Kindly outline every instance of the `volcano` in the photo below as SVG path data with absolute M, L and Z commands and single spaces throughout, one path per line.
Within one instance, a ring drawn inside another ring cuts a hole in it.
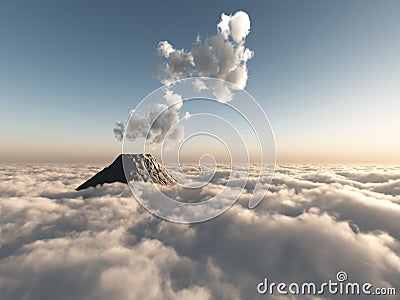
M 106 183 L 112 183 L 116 182 L 127 183 L 133 181 L 151 182 L 162 185 L 172 185 L 177 184 L 175 180 L 168 172 L 165 167 L 161 164 L 150 154 L 120 154 L 114 161 L 113 163 L 96 174 L 91 178 L 75 189 L 79 190 L 85 189 Z M 125 166 L 125 172 L 123 171 Z

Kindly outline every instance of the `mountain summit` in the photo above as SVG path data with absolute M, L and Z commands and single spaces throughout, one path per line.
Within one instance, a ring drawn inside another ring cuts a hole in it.
M 131 181 L 138 181 L 151 182 L 163 185 L 174 185 L 176 182 L 174 178 L 170 175 L 163 165 L 158 162 L 151 154 L 120 154 L 114 161 L 113 163 L 96 174 L 91 178 L 75 189 L 80 190 L 97 186 L 98 184 L 102 185 L 105 183 L 111 183 L 116 182 L 127 183 Z M 125 165 L 125 172 L 124 173 L 124 167 Z

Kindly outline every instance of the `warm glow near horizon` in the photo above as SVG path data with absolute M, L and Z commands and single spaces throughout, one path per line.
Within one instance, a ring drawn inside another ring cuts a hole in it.
M 237 72 L 224 77 L 242 85 L 258 102 L 268 116 L 275 138 L 277 162 L 356 163 L 400 163 L 400 117 L 400 55 L 400 30 L 397 3 L 388 1 L 386 5 L 372 1 L 343 1 L 339 3 L 306 2 L 306 4 L 286 5 L 277 3 L 249 4 L 244 8 L 249 17 L 239 24 L 247 29 L 224 42 L 245 39 L 246 52 L 232 52 L 230 57 L 223 57 L 222 62 L 242 60 L 236 67 Z M 198 33 L 203 44 L 220 30 L 221 7 L 204 16 L 192 11 L 187 14 L 188 19 L 166 24 L 164 18 L 153 18 L 149 27 L 141 25 L 148 22 L 148 16 L 127 17 L 123 27 L 117 13 L 110 22 L 103 22 L 109 10 L 92 11 L 98 27 L 94 28 L 92 20 L 78 9 L 72 9 L 75 22 L 63 15 L 64 10 L 45 5 L 29 13 L 9 4 L 0 12 L 0 31 L 5 47 L 0 47 L 0 134 L 2 138 L 0 162 L 109 162 L 122 151 L 122 145 L 113 136 L 114 123 L 128 118 L 131 110 L 147 95 L 161 84 L 158 72 L 161 58 L 165 62 L 171 51 L 183 49 L 189 58 L 198 42 L 195 38 Z M 199 146 L 192 155 L 188 150 L 181 159 L 195 162 L 201 150 L 207 152 L 207 147 Z M 179 112 L 179 118 L 194 111 L 189 109 Z M 216 70 L 221 74 L 221 66 L 212 66 Z M 196 74 L 203 74 L 204 70 L 198 69 Z M 236 7 L 226 11 L 238 11 Z

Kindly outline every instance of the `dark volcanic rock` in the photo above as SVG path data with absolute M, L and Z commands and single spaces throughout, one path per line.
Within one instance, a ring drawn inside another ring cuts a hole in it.
M 117 157 L 113 163 L 76 188 L 76 190 L 81 190 L 90 187 L 94 187 L 100 184 L 117 182 L 126 183 L 133 181 L 138 181 L 151 182 L 163 185 L 172 185 L 176 183 L 174 179 L 160 163 L 150 154 L 122 154 Z M 123 166 L 125 166 L 125 173 Z

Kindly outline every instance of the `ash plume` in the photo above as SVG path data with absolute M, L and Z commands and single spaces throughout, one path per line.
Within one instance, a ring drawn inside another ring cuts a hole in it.
M 225 84 L 224 81 L 230 82 L 239 89 L 245 88 L 248 77 L 247 61 L 253 57 L 254 52 L 245 46 L 246 38 L 250 31 L 250 19 L 247 13 L 239 11 L 230 16 L 223 13 L 217 27 L 217 33 L 203 40 L 198 34 L 195 42 L 190 50 L 176 49 L 167 41 L 162 41 L 158 43 L 157 51 L 162 60 L 159 67 L 158 78 L 163 85 L 181 79 L 200 76 L 221 79 L 212 86 L 208 86 L 200 79 L 196 79 L 195 84 L 196 90 L 211 89 L 216 99 L 222 102 L 230 102 L 233 96 L 232 87 Z M 115 138 L 121 142 L 124 136 L 129 140 L 133 141 L 141 137 L 148 138 L 150 143 L 158 144 L 162 142 L 167 132 L 179 121 L 180 110 L 183 104 L 181 95 L 173 92 L 166 87 L 164 98 L 153 110 L 130 121 L 128 127 L 126 121 L 118 121 L 114 130 Z M 175 127 L 170 133 L 166 141 L 180 141 L 183 137 L 184 130 L 181 125 Z M 146 130 L 151 123 L 150 131 Z M 164 111 L 168 106 L 168 110 Z
M 162 83 L 166 84 L 179 79 L 195 76 L 211 77 L 227 81 L 242 89 L 246 87 L 248 75 L 247 61 L 253 57 L 254 52 L 245 46 L 246 38 L 250 31 L 250 19 L 247 13 L 239 11 L 232 15 L 227 15 L 223 13 L 220 21 L 217 25 L 217 34 L 207 38 L 203 42 L 201 37 L 197 36 L 196 40 L 191 50 L 187 51 L 183 49 L 176 49 L 167 41 L 161 41 L 158 45 L 158 54 L 162 57 L 163 61 L 160 67 L 159 77 Z M 227 90 L 220 86 L 212 87 L 217 99 L 224 102 L 229 101 L 232 99 Z

